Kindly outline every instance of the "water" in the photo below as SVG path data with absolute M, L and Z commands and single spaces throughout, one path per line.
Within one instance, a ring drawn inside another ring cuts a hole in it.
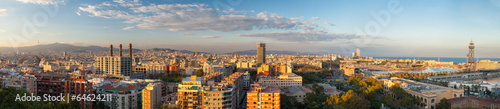
M 427 68 L 426 70 L 418 71 L 373 71 L 377 74 L 393 73 L 397 73 L 399 72 L 404 73 L 408 72 L 409 73 L 422 73 L 437 72 L 446 72 L 450 71 L 451 72 L 460 70 L 461 69 L 449 68 Z
M 495 77 L 497 78 L 482 79 L 475 80 L 478 81 L 485 81 L 492 84 L 499 84 L 500 86 L 500 77 Z
M 413 60 L 413 59 L 422 60 L 433 60 L 437 61 L 438 59 L 439 58 L 440 58 L 441 63 L 442 62 L 448 62 L 461 63 L 465 63 L 467 62 L 467 58 L 465 57 L 378 57 L 374 57 L 374 59 L 404 59 L 404 60 L 408 59 Z M 483 60 L 500 61 L 500 58 L 477 58 L 479 59 L 475 61 Z

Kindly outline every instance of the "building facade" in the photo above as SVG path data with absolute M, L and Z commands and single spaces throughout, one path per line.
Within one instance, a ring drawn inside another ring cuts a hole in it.
M 237 109 L 237 94 L 235 89 L 232 85 L 225 83 L 220 83 L 208 82 L 210 83 L 203 87 L 202 102 L 202 109 Z
M 94 94 L 95 91 L 92 86 L 92 83 L 87 81 L 84 76 L 77 76 L 77 78 L 71 78 L 65 79 L 64 84 L 64 86 L 62 87 L 64 95 L 68 94 L 74 96 L 82 96 L 92 94 Z M 82 100 L 80 101 L 79 101 L 81 109 L 92 109 L 93 102 L 92 101 L 88 101 Z
M 247 93 L 247 109 L 280 109 L 280 89 L 276 86 L 271 85 L 269 86 L 262 86 L 258 84 L 253 84 L 252 83 L 251 88 Z
M 112 98 L 111 101 L 100 101 L 105 105 L 111 108 L 112 109 L 134 109 L 141 108 L 142 102 L 142 95 L 141 88 L 135 85 L 124 83 L 105 83 L 99 87 L 96 92 L 98 94 L 105 95 L 110 94 Z
M 473 96 L 468 96 L 466 97 L 462 97 L 450 99 L 448 101 L 450 102 L 451 106 L 452 109 L 458 109 L 468 108 L 485 109 L 499 109 L 500 107 L 500 101 L 481 97 Z
M 275 85 L 279 87 L 301 87 L 302 85 L 302 77 L 298 75 L 291 73 L 287 73 L 282 75 L 281 75 L 277 77 L 270 77 L 268 76 L 259 78 L 258 84 L 270 85 Z
M 177 92 L 177 102 L 182 109 L 197 109 L 201 108 L 202 104 L 202 98 L 201 94 L 202 88 L 202 84 L 204 84 L 203 79 L 203 77 L 196 77 L 196 75 L 192 75 L 191 77 L 187 77 L 183 79 L 181 83 L 179 84 Z
M 62 80 L 66 78 L 67 77 L 62 76 L 58 76 L 54 75 L 55 76 L 37 76 L 37 92 L 36 90 L 37 94 L 35 95 L 40 96 L 44 96 L 44 94 L 46 94 L 52 96 L 59 96 L 63 91 L 63 87 L 65 83 Z
M 403 79 L 395 77 L 393 77 L 389 80 L 384 80 L 384 92 L 390 94 L 388 89 L 394 85 L 399 84 L 402 89 L 403 89 L 413 97 L 419 98 L 419 100 L 424 104 L 420 105 L 415 105 L 420 108 L 435 109 L 436 105 L 436 104 L 440 102 L 438 101 L 444 98 L 449 99 L 453 98 L 462 97 L 464 93 L 464 91 L 459 89 L 455 89 L 441 86 L 417 82 L 411 80 Z
M 162 84 L 160 83 L 149 83 L 142 91 L 142 109 L 155 109 L 153 108 L 157 105 L 163 105 L 161 104 L 162 90 Z
M 98 74 L 109 74 L 113 75 L 130 76 L 132 75 L 132 66 L 131 62 L 132 62 L 130 57 L 124 57 L 106 56 L 102 56 L 100 57 L 96 57 L 95 60 L 95 73 Z

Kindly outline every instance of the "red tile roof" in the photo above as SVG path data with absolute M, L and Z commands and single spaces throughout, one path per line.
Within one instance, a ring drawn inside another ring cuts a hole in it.
M 116 87 L 112 86 L 114 85 L 110 83 L 103 85 L 99 88 L 108 89 L 122 91 L 126 91 L 134 89 L 138 89 L 139 87 L 135 85 L 129 84 L 121 84 Z

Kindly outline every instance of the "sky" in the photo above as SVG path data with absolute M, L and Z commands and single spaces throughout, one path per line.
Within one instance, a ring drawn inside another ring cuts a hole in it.
M 471 40 L 476 43 L 476 56 L 481 57 L 500 58 L 500 43 L 500 0 L 351 0 L 220 0 L 0 0 L 0 46 L 9 47 L 29 46 L 39 44 L 64 43 L 83 46 L 95 45 L 102 46 L 132 43 L 139 49 L 158 48 L 168 48 L 217 53 L 225 53 L 256 49 L 256 43 L 265 42 L 267 50 L 287 50 L 301 52 L 335 53 L 349 56 L 357 48 L 361 48 L 361 56 L 388 57 L 464 57 L 468 52 L 468 45 Z

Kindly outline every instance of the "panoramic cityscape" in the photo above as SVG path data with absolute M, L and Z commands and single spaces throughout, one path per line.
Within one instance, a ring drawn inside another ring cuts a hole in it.
M 316 0 L 312 1 L 296 0 L 96 0 L 1 0 L 0 5 L 0 96 L 0 109 L 500 109 L 500 46 L 497 42 L 500 38 L 500 0 L 418 0 Z

